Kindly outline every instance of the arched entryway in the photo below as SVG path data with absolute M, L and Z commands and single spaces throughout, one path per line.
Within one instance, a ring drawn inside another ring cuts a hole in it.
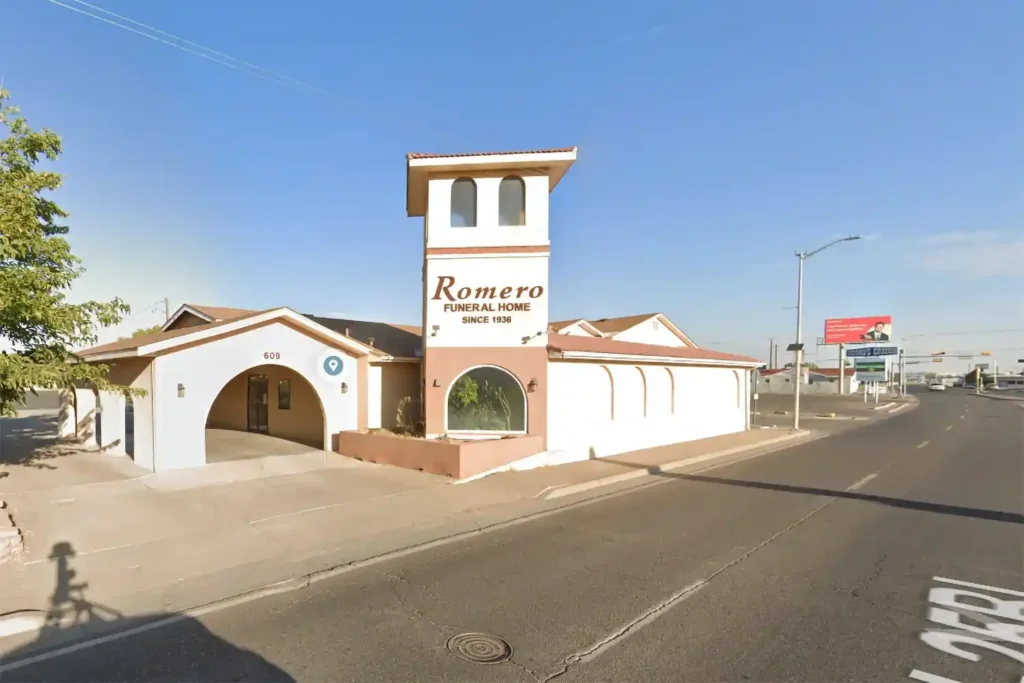
M 322 449 L 329 445 L 323 405 L 314 387 L 301 374 L 285 366 L 268 364 L 247 369 L 227 382 L 212 403 L 206 417 L 206 462 L 210 463 L 277 455 L 292 455 Z

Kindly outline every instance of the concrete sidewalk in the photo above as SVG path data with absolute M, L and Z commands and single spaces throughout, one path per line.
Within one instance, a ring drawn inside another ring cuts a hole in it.
M 5 493 L 9 511 L 25 535 L 25 553 L 0 567 L 0 636 L 31 632 L 46 618 L 57 570 L 72 565 L 75 576 L 87 582 L 89 599 L 125 614 L 180 611 L 273 584 L 549 510 L 604 491 L 600 488 L 625 482 L 642 483 L 638 477 L 661 468 L 708 467 L 718 463 L 807 441 L 807 434 L 763 429 L 595 460 L 522 472 L 504 473 L 460 485 L 432 475 L 340 459 L 346 466 L 198 488 L 147 486 L 143 477 Z M 552 502 L 550 493 L 559 489 L 576 496 Z M 17 613 L 17 624 L 4 626 L 3 615 Z M 10 650 L 4 641 L 0 653 Z

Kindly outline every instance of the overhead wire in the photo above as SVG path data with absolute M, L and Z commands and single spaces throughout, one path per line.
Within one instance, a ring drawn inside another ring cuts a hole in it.
M 81 0 L 44 0 L 52 4 L 165 45 L 224 66 L 309 95 L 322 95 L 351 107 L 351 102 L 326 89 L 286 75 L 179 36 L 150 25 Z M 108 16 L 102 16 L 97 11 Z M 78 7 L 67 2 L 75 3 Z

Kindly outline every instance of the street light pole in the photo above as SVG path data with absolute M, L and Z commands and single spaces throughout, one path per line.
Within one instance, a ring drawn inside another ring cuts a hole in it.
M 796 341 L 794 345 L 794 412 L 793 429 L 798 431 L 800 422 L 800 401 L 802 370 L 802 314 L 803 296 L 804 262 L 809 258 L 840 242 L 853 241 L 861 239 L 860 235 L 852 235 L 834 240 L 812 251 L 795 252 L 799 262 L 798 271 L 798 278 L 796 334 Z
M 801 368 L 802 352 L 802 303 L 803 295 L 804 263 L 809 254 L 805 252 L 797 254 L 799 262 L 798 271 L 798 281 L 796 327 L 796 345 L 794 353 L 794 415 L 793 430 L 799 430 L 800 408 L 800 400 L 802 376 Z

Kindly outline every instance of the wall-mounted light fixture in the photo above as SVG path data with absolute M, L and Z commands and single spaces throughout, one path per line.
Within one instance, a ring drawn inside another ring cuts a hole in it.
M 343 394 L 347 394 L 348 392 L 348 387 L 347 383 L 343 382 L 341 384 L 341 393 Z
M 534 338 L 542 336 L 544 333 L 544 331 L 539 331 L 531 335 L 523 336 L 522 339 L 522 344 L 526 344 Z
M 183 384 L 178 382 L 177 387 L 177 394 L 178 398 L 184 398 L 185 396 L 185 388 Z
M 528 393 L 532 393 L 536 391 L 538 384 L 537 378 L 531 378 L 527 386 Z
M 436 337 L 439 330 L 440 326 L 435 324 L 436 325 L 432 325 L 431 330 L 431 335 L 432 337 Z

